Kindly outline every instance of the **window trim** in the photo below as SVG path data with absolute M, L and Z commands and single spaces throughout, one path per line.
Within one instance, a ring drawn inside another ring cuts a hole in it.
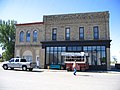
M 38 32 L 39 31 L 35 30 L 33 32 L 33 42 L 37 42 L 38 40 Z
M 98 26 L 94 26 L 93 29 L 93 35 L 94 39 L 99 39 L 99 27 Z M 97 31 L 96 32 L 96 30 L 97 30 Z
M 68 27 L 69 28 L 65 28 L 65 40 L 70 40 L 70 28 Z M 68 32 L 66 31 L 69 30 Z
M 57 40 L 57 28 L 53 28 L 52 31 L 52 40 Z
M 79 27 L 79 39 L 84 39 L 84 27 Z M 81 28 L 83 30 L 81 34 Z M 83 35 L 83 37 L 80 36 Z
M 29 37 L 27 37 L 29 36 L 27 35 L 31 33 L 30 32 L 29 29 L 26 33 L 26 42 L 30 42 L 30 38 L 29 40 L 30 36 L 30 34 Z M 28 32 L 29 32 L 29 33 L 28 33 Z
M 19 35 L 19 42 L 24 42 L 24 32 L 22 30 Z

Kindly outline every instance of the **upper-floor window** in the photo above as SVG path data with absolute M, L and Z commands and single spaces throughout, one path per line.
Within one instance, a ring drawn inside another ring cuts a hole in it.
M 26 42 L 30 42 L 30 31 L 27 31 L 26 34 Z
M 84 27 L 80 27 L 79 30 L 79 39 L 84 39 Z
M 70 40 L 70 28 L 66 28 L 65 31 L 65 38 L 66 40 Z
M 33 42 L 37 42 L 38 37 L 38 33 L 37 30 L 34 30 L 33 33 Z
M 94 26 L 93 29 L 94 40 L 95 39 L 99 39 L 99 31 L 98 26 Z
M 24 42 L 24 33 L 25 32 L 21 31 L 19 36 L 19 40 L 20 42 Z
M 52 40 L 56 40 L 57 38 L 57 28 L 53 28 L 52 31 Z

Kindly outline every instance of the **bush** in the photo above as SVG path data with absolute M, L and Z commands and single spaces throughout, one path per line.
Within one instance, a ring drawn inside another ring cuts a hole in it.
M 5 60 L 1 59 L 0 58 L 0 62 L 3 62 Z

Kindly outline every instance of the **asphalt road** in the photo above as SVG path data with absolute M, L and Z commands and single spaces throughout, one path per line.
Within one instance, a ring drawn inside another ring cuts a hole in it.
M 13 70 L 3 70 L 0 66 L 0 90 L 120 90 L 120 72 L 111 72 L 113 71 L 107 72 L 77 72 L 77 76 L 74 76 L 72 72 L 61 71 L 55 70 L 34 69 L 33 72 L 25 71 L 17 70 L 19 69 Z

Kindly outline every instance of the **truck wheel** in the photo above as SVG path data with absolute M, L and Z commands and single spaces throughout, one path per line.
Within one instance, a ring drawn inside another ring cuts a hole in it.
M 26 66 L 22 66 L 22 69 L 23 71 L 27 71 L 27 67 Z
M 8 70 L 8 65 L 3 65 L 3 69 L 5 70 Z
M 71 71 L 73 71 L 69 68 L 71 67 L 67 67 L 66 69 L 68 72 Z
M 81 70 L 83 73 L 86 69 L 85 68 L 81 68 Z
M 33 69 L 34 68 L 29 68 L 29 71 L 32 71 Z

